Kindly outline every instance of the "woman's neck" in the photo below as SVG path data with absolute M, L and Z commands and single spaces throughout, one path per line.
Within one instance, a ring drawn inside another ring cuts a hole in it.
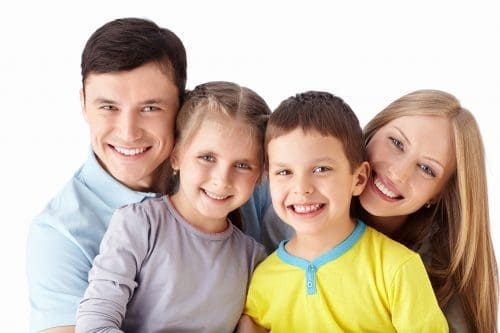
M 390 237 L 391 237 L 399 231 L 402 225 L 407 221 L 408 215 L 396 216 L 374 216 L 369 214 L 365 212 L 365 216 L 363 218 L 367 224 L 371 226 L 380 232 Z

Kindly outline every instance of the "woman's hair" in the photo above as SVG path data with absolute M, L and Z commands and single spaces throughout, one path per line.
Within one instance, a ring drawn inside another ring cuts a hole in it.
M 176 147 L 189 143 L 196 133 L 198 128 L 203 127 L 203 120 L 224 118 L 237 120 L 247 125 L 249 131 L 240 134 L 242 135 L 252 135 L 255 139 L 255 143 L 258 147 L 259 155 L 260 169 L 262 170 L 264 163 L 264 153 L 263 148 L 265 132 L 268 118 L 271 112 L 264 99 L 251 89 L 243 87 L 231 82 L 219 81 L 205 83 L 197 86 L 193 90 L 186 93 L 185 101 L 177 115 L 176 122 L 175 137 Z M 231 215 L 233 223 L 240 227 L 241 221 L 239 212 L 235 212 Z M 170 188 L 170 194 L 178 180 L 176 177 L 172 177 Z M 248 147 L 241 147 L 242 150 Z
M 419 249 L 426 237 L 431 236 L 431 260 L 427 269 L 440 306 L 444 308 L 454 294 L 458 295 L 471 328 L 476 332 L 497 332 L 498 280 L 496 261 L 491 238 L 490 230 L 484 148 L 479 128 L 472 114 L 461 106 L 459 102 L 453 95 L 437 90 L 419 90 L 399 98 L 374 117 L 364 128 L 365 146 L 380 128 L 395 119 L 404 116 L 427 115 L 444 117 L 450 120 L 456 159 L 456 170 L 442 190 L 438 201 L 432 209 L 423 208 L 410 215 L 399 232 L 392 238 L 415 250 Z

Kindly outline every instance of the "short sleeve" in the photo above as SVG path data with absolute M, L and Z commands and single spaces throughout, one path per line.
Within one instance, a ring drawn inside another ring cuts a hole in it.
M 75 316 L 79 302 L 88 284 L 87 277 L 91 264 L 81 249 L 67 237 L 51 226 L 46 224 L 32 223 L 28 235 L 26 261 L 29 293 L 31 310 L 30 321 L 30 330 L 34 332 L 58 326 L 75 325 Z
M 415 253 L 408 260 L 403 263 L 395 273 L 394 278 L 391 284 L 389 294 L 389 299 L 392 312 L 392 321 L 398 332 L 447 332 L 449 331 L 446 319 L 440 308 L 434 293 L 426 271 L 422 261 L 419 255 Z

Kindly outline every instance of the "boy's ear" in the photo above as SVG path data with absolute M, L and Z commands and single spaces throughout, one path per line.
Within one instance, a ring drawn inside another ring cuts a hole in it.
M 364 160 L 364 162 L 360 163 L 362 164 L 356 168 L 354 172 L 354 177 L 352 195 L 356 196 L 360 195 L 363 191 L 367 183 L 370 173 L 370 166 L 368 162 Z
M 81 88 L 80 91 L 80 97 L 81 111 L 83 116 L 86 122 L 87 121 L 88 123 L 87 113 L 86 115 L 85 108 L 85 98 L 83 88 Z

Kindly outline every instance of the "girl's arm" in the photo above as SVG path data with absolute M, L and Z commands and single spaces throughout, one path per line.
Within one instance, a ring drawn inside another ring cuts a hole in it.
M 248 316 L 244 314 L 240 318 L 237 330 L 237 333 L 265 333 L 269 332 L 268 330 L 254 323 L 254 321 Z
M 136 205 L 130 205 L 116 211 L 104 236 L 100 246 L 100 252 L 94 260 L 92 269 L 89 273 L 89 284 L 77 311 L 76 332 L 122 332 L 120 328 L 125 317 L 127 305 L 131 298 L 137 285 L 135 280 L 149 248 L 148 241 L 149 228 L 148 218 L 142 209 Z

